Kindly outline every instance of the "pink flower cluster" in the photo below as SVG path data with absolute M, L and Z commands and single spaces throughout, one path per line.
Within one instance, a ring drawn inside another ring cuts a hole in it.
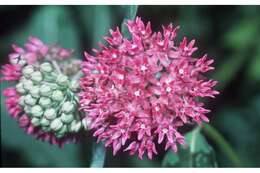
M 42 41 L 37 38 L 33 37 L 29 37 L 28 41 L 23 48 L 16 46 L 18 45 L 13 45 L 14 53 L 9 54 L 9 58 L 10 64 L 6 64 L 1 67 L 0 72 L 1 76 L 0 81 L 9 81 L 18 82 L 22 76 L 22 68 L 26 65 L 30 64 L 32 65 L 38 62 L 38 61 L 42 61 L 50 55 L 56 53 L 56 58 L 61 59 L 71 56 L 71 51 L 67 49 L 61 48 L 57 46 L 51 46 L 45 45 Z M 15 87 L 11 87 L 4 89 L 3 94 L 6 98 L 5 103 L 9 114 L 14 118 L 18 120 L 20 127 L 25 129 L 28 134 L 31 134 L 44 141 L 48 141 L 52 144 L 56 144 L 61 146 L 68 140 L 73 140 L 69 138 L 71 137 L 66 138 L 62 138 L 58 139 L 51 133 L 47 133 L 32 125 L 28 116 L 19 104 L 20 95 L 17 91 Z
M 130 151 L 130 155 L 137 153 L 141 159 L 146 151 L 149 159 L 152 159 L 153 154 L 157 154 L 156 144 L 164 144 L 166 150 L 170 147 L 175 153 L 177 150 L 177 144 L 185 144 L 184 136 L 179 132 L 179 128 L 186 125 L 194 122 L 201 123 L 201 121 L 209 122 L 205 114 L 209 112 L 198 99 L 202 97 L 213 97 L 219 93 L 211 88 L 218 82 L 211 80 L 207 80 L 202 74 L 215 68 L 211 66 L 213 59 L 208 59 L 206 54 L 200 58 L 193 58 L 192 55 L 198 48 L 194 47 L 195 40 L 188 42 L 186 38 L 178 45 L 173 41 L 176 37 L 179 27 L 167 26 L 163 26 L 163 32 L 152 32 L 150 21 L 146 26 L 138 16 L 135 21 L 128 21 L 127 26 L 132 38 L 131 40 L 124 38 L 118 28 L 114 31 L 110 30 L 112 37 L 103 37 L 108 42 L 108 46 L 100 44 L 101 50 L 94 49 L 95 56 L 85 53 L 86 61 L 83 63 L 82 70 L 85 76 L 81 80 L 81 89 L 82 87 L 80 106 L 88 114 L 87 119 L 90 127 L 94 132 L 93 136 L 97 137 L 99 141 L 104 141 L 106 146 L 112 146 L 114 156 L 122 147 L 124 151 Z

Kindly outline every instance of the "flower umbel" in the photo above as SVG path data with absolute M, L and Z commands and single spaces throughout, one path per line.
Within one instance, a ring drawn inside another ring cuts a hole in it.
M 17 86 L 5 89 L 2 95 L 6 96 L 6 105 L 9 112 L 14 118 L 18 119 L 20 127 L 26 129 L 27 133 L 35 135 L 38 138 L 49 142 L 53 144 L 57 144 L 61 146 L 68 141 L 75 141 L 78 136 L 77 132 L 84 127 L 83 124 L 83 117 L 77 109 L 78 99 L 79 85 L 76 85 L 78 79 L 76 72 L 78 72 L 80 67 L 80 61 L 72 58 L 72 51 L 56 46 L 52 46 L 46 45 L 36 37 L 29 37 L 29 42 L 25 44 L 25 48 L 21 48 L 15 45 L 13 46 L 15 53 L 9 54 L 10 62 L 12 64 L 7 64 L 2 67 L 1 72 L 4 76 L 0 80 L 15 81 Z
M 191 55 L 198 49 L 194 45 L 195 41 L 188 42 L 186 38 L 178 45 L 173 41 L 176 37 L 179 27 L 167 26 L 163 26 L 163 32 L 152 32 L 150 21 L 146 26 L 138 16 L 135 21 L 128 21 L 127 26 L 132 38 L 131 40 L 124 38 L 118 28 L 114 31 L 110 30 L 112 37 L 104 37 L 109 45 L 107 46 L 100 44 L 101 51 L 94 49 L 95 56 L 85 53 L 86 61 L 83 63 L 82 70 L 85 75 L 81 80 L 81 86 L 82 90 L 80 103 L 81 109 L 85 111 L 88 115 L 86 119 L 95 136 L 100 140 L 105 141 L 105 146 L 113 146 L 113 154 L 116 154 L 122 147 L 124 151 L 130 151 L 131 155 L 137 153 L 141 159 L 146 151 L 149 159 L 152 159 L 153 154 L 157 154 L 156 144 L 163 144 L 166 150 L 170 147 L 175 153 L 177 150 L 177 143 L 184 144 L 185 140 L 179 129 L 182 127 L 195 122 L 209 121 L 205 114 L 209 112 L 198 99 L 202 97 L 213 97 L 219 93 L 211 88 L 216 85 L 216 81 L 206 79 L 202 74 L 215 68 L 211 66 L 213 59 L 208 59 L 206 54 L 200 58 L 195 58 Z

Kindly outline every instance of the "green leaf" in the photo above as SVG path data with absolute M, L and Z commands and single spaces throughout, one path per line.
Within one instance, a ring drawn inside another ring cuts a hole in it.
M 244 52 L 242 52 L 231 56 L 223 63 L 218 67 L 216 72 L 212 75 L 212 78 L 218 81 L 219 81 L 219 83 L 216 87 L 217 90 L 221 90 L 225 88 L 229 83 L 237 74 L 237 73 L 241 68 L 246 57 Z
M 8 84 L 5 82 L 1 82 L 1 144 L 7 147 L 12 148 L 18 151 L 33 165 L 29 166 L 37 166 L 44 167 L 48 166 L 57 167 L 77 167 L 85 165 L 81 163 L 79 158 L 80 152 L 80 148 L 74 144 L 66 144 L 63 149 L 58 148 L 58 147 L 35 139 L 35 137 L 26 134 L 23 129 L 19 128 L 17 121 L 9 116 L 6 109 L 4 102 L 5 98 L 2 94 L 4 88 L 8 87 Z
M 92 47 L 96 47 L 98 42 L 99 42 L 103 41 L 102 36 L 108 34 L 109 28 L 111 28 L 114 22 L 113 13 L 110 6 L 107 6 L 101 5 L 99 6 L 79 6 L 75 7 L 75 10 L 76 14 L 79 18 L 79 22 L 81 26 L 78 26 L 79 31 L 82 32 L 82 35 L 85 41 L 89 43 L 87 44 Z M 114 11 L 117 8 L 113 7 L 112 7 Z
M 187 147 L 179 146 L 179 149 L 177 154 L 173 153 L 172 151 L 168 151 L 165 156 L 162 165 L 164 167 L 216 167 L 217 165 L 214 152 L 212 148 L 207 142 L 205 138 L 200 132 L 200 128 L 197 128 L 185 135 L 185 138 L 188 146 Z
M 126 24 L 127 20 L 130 20 L 128 19 L 133 20 L 135 18 L 137 13 L 138 7 L 137 5 L 130 5 L 126 6 L 123 6 L 124 11 L 126 12 L 125 15 L 124 19 L 121 25 L 121 31 L 124 36 L 128 38 L 130 38 L 130 34 L 127 28 Z
M 104 167 L 105 159 L 106 151 L 103 143 L 101 142 L 97 144 L 95 143 L 94 142 L 93 148 L 92 159 L 90 167 Z
M 245 19 L 243 20 L 234 26 L 230 31 L 225 34 L 223 38 L 224 38 L 223 43 L 228 47 L 239 50 L 248 49 L 248 46 L 252 46 L 252 42 L 256 41 L 253 39 L 257 34 L 259 30 L 258 27 L 258 22 L 256 22 L 260 19 L 254 18 L 249 19 L 251 20 Z
M 256 52 L 249 65 L 248 68 L 247 72 L 248 78 L 249 79 L 257 81 L 260 81 L 260 74 L 259 76 L 260 72 L 260 40 L 258 44 L 257 43 L 258 47 L 256 48 Z

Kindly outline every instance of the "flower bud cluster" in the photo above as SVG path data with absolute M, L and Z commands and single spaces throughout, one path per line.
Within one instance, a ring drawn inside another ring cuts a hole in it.
M 77 103 L 78 99 L 76 95 L 71 91 L 71 85 L 73 90 L 75 87 L 75 80 L 70 81 L 68 76 L 58 72 L 50 62 L 44 62 L 38 65 L 27 65 L 22 67 L 22 76 L 19 81 L 16 87 L 17 92 L 21 95 L 19 99 L 19 104 L 23 109 L 27 116 L 28 114 L 31 124 L 35 127 L 39 127 L 42 131 L 46 132 L 50 132 L 54 134 L 58 138 L 64 137 L 66 134 L 75 133 L 79 131 L 83 126 L 81 118 L 76 108 Z

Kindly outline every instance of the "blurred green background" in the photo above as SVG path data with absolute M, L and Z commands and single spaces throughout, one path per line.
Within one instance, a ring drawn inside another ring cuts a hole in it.
M 260 167 L 260 61 L 260 6 L 166 6 L 139 6 L 137 14 L 145 21 L 151 21 L 153 30 L 157 31 L 161 29 L 161 25 L 171 23 L 181 26 L 178 37 L 179 41 L 185 35 L 190 41 L 193 37 L 197 40 L 196 44 L 199 48 L 195 55 L 200 56 L 206 53 L 215 60 L 216 70 L 207 75 L 212 78 L 219 81 L 217 88 L 221 93 L 216 99 L 208 100 L 206 107 L 213 111 L 209 114 L 212 124 L 224 137 L 235 151 L 242 162 L 241 166 L 250 167 Z M 108 35 L 108 29 L 121 25 L 128 7 L 124 6 L 0 6 L 0 61 L 1 65 L 8 62 L 8 55 L 11 51 L 11 44 L 16 43 L 20 45 L 24 44 L 29 35 L 36 36 L 48 43 L 57 43 L 64 47 L 76 50 L 76 56 L 81 59 L 84 50 L 89 51 L 101 41 L 103 35 Z M 64 150 L 36 140 L 19 129 L 16 122 L 6 114 L 3 97 L 1 94 L 1 166 L 8 167 L 86 167 L 90 165 L 94 140 L 91 138 L 91 134 L 86 134 L 82 143 L 66 145 Z M 120 153 L 114 158 L 108 148 L 104 167 L 161 167 L 163 161 L 166 154 L 162 152 L 152 161 L 145 159 L 141 161 L 135 156 L 131 157 L 126 153 Z M 206 142 L 215 153 L 217 167 L 234 167 L 232 163 L 211 138 L 206 138 Z M 1 83 L 1 90 L 6 87 L 7 83 Z

